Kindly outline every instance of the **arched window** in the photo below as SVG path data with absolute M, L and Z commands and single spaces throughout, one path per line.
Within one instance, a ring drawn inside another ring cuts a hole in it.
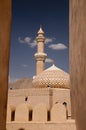
M 50 121 L 50 111 L 48 109 L 47 114 L 47 121 Z
M 25 101 L 29 100 L 28 99 L 28 97 L 25 97 Z
M 11 113 L 11 121 L 14 121 L 15 119 L 15 110 L 12 110 Z
M 20 130 L 26 130 L 23 128 L 19 128 L 21 129 L 17 129 Z
M 63 102 L 63 104 L 66 108 L 66 117 L 68 120 L 68 114 L 67 103 L 65 102 Z
M 65 102 L 63 102 L 63 104 L 66 108 L 67 107 L 67 103 Z
M 31 110 L 29 110 L 29 121 L 32 121 L 32 117 L 33 111 Z

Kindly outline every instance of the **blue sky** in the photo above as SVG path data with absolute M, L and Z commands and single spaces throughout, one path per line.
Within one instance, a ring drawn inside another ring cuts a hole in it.
M 11 0 L 13 1 L 12 14 L 12 23 L 11 42 L 10 59 L 9 76 L 11 81 L 13 81 L 20 78 L 27 77 L 33 77 L 31 76 L 35 75 L 35 64 L 34 55 L 36 52 L 36 48 L 35 41 L 34 41 L 37 35 L 37 33 L 40 27 L 41 24 L 45 33 L 46 40 L 45 47 L 45 52 L 47 53 L 48 57 L 47 62 L 46 60 L 45 66 L 46 68 L 50 66 L 51 66 L 51 61 L 54 60 L 55 64 L 55 65 L 59 67 L 65 71 L 69 72 L 68 58 L 69 48 L 69 22 L 69 5 L 68 0 L 35 0 L 37 1 L 31 0 Z

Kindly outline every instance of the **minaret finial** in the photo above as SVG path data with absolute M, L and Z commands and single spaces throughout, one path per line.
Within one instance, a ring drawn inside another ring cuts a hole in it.
M 42 28 L 42 24 L 40 24 L 40 28 Z
M 40 28 L 38 32 L 38 34 L 44 34 L 44 32 L 42 28 L 42 24 L 40 24 Z

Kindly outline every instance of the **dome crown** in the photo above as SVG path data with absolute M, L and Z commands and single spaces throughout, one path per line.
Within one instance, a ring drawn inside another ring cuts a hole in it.
M 52 66 L 45 70 L 46 71 L 50 71 L 57 70 L 61 70 L 58 68 L 53 64 Z

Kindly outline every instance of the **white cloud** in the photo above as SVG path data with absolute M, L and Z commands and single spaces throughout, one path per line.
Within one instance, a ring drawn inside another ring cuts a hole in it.
M 54 63 L 54 60 L 50 59 L 51 58 L 46 58 L 45 62 L 48 63 Z
M 23 39 L 20 37 L 18 37 L 19 44 L 20 43 L 28 44 L 31 48 L 34 48 L 36 45 L 36 41 L 34 40 L 32 40 L 32 42 L 30 37 L 26 37 Z
M 56 39 L 54 38 L 46 38 L 45 40 L 45 44 L 47 44 L 52 42 Z
M 29 44 L 31 40 L 31 38 L 30 37 L 26 37 L 23 39 L 20 37 L 18 37 L 19 44 L 20 43 L 24 43 Z
M 21 43 L 25 43 L 25 41 L 20 38 L 22 37 L 18 37 L 18 42 Z
M 29 66 L 25 64 L 24 64 L 20 65 L 25 68 Z
M 59 44 L 52 44 L 48 46 L 50 48 L 54 50 L 62 50 L 67 49 L 67 46 L 62 43 L 57 43 Z
M 25 43 L 30 43 L 31 39 L 30 37 L 25 37 L 24 40 Z
M 37 45 L 36 41 L 34 40 L 31 44 L 30 42 L 30 47 L 33 48 Z
M 26 37 L 23 39 L 20 37 L 18 37 L 18 42 L 21 43 L 27 44 L 32 48 L 33 48 L 37 45 L 36 40 L 32 40 L 30 37 Z M 45 44 L 51 43 L 56 39 L 54 38 L 46 38 L 45 40 Z

